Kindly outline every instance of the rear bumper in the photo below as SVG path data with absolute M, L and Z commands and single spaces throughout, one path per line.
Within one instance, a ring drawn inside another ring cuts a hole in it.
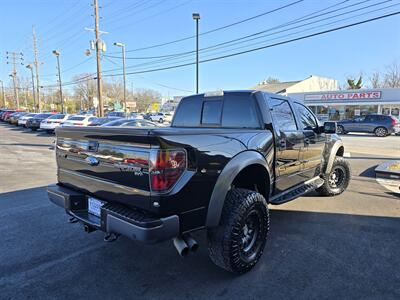
M 49 130 L 53 130 L 57 127 L 56 126 L 55 124 L 41 123 L 40 125 L 40 129 Z
M 109 202 L 103 205 L 101 209 L 100 217 L 88 213 L 88 196 L 68 188 L 57 185 L 49 185 L 47 189 L 48 196 L 51 202 L 65 209 L 66 213 L 76 218 L 81 222 L 94 228 L 109 233 L 121 234 L 132 239 L 146 243 L 154 243 L 168 240 L 179 235 L 179 218 L 175 215 L 163 218 L 158 218 L 137 210 L 132 209 L 122 205 Z
M 24 125 L 28 128 L 33 129 L 39 129 L 40 127 L 40 122 L 39 124 L 37 123 L 33 124 L 31 123 L 27 123 Z

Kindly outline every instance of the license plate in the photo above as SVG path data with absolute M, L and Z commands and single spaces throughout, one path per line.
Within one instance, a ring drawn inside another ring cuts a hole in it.
M 89 213 L 94 215 L 100 217 L 101 207 L 106 203 L 102 201 L 94 198 L 93 197 L 89 197 L 88 200 L 88 211 Z

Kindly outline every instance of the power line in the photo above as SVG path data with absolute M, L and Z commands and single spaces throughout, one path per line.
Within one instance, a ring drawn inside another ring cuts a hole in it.
M 282 24 L 251 34 L 243 36 L 242 37 L 227 41 L 210 46 L 200 49 L 200 53 L 209 52 L 219 48 L 224 48 L 231 47 L 238 44 L 245 43 L 250 41 L 288 31 L 321 22 L 328 19 L 334 18 L 357 11 L 361 10 L 392 1 L 393 0 L 388 0 L 380 2 L 376 4 L 371 5 L 345 12 L 304 24 L 303 24 L 283 30 L 277 31 L 269 34 L 253 37 L 263 33 L 271 31 L 275 29 L 283 28 L 303 21 L 319 17 L 330 14 L 334 12 L 348 8 L 348 7 L 358 5 L 372 0 L 365 0 L 355 4 L 337 9 L 321 14 L 315 16 L 311 18 L 305 18 L 316 13 L 321 11 L 321 10 L 307 15 Z M 140 67 L 157 64 L 168 61 L 174 61 L 182 57 L 186 57 L 195 52 L 196 51 L 191 51 L 187 54 L 177 53 L 174 55 L 168 55 L 172 57 L 163 59 L 147 62 L 140 64 L 129 66 L 128 69 L 133 68 Z M 108 70 L 103 72 L 115 71 L 120 69 L 115 69 L 113 70 Z M 340 3 L 348 2 L 344 1 Z M 325 8 L 324 10 L 329 8 Z M 360 16 L 364 14 L 360 14 Z
M 153 18 L 162 14 L 166 14 L 167 12 L 171 11 L 188 4 L 190 2 L 192 2 L 192 0 L 189 0 L 184 2 L 169 8 L 158 12 L 147 17 L 145 17 L 134 22 L 129 24 L 131 26 L 139 23 Z M 115 31 L 122 28 L 126 28 L 127 26 L 128 25 L 123 25 L 115 28 L 111 28 Z
M 150 80 L 142 76 L 138 75 L 137 76 L 149 82 L 154 85 L 160 86 L 162 87 L 171 89 L 184 92 L 188 92 L 193 93 L 193 90 L 187 90 L 166 85 L 162 83 L 156 82 L 152 80 Z M 118 64 L 109 58 L 107 57 L 103 57 L 107 60 L 113 64 L 119 66 Z
M 238 47 L 228 50 L 221 51 L 211 54 L 203 56 L 203 58 L 210 57 L 219 54 L 227 53 L 232 51 L 250 47 L 251 46 L 258 45 L 261 43 L 277 40 L 309 31 L 318 28 L 324 27 L 344 21 L 351 19 L 354 19 L 354 17 L 364 16 L 368 14 L 369 14 L 396 6 L 400 5 L 400 3 L 396 3 L 398 4 L 395 4 L 371 11 L 354 16 L 349 17 L 338 20 L 309 28 L 305 29 L 295 32 L 274 38 L 261 41 L 263 42 L 258 42 Z M 181 63 L 188 62 L 192 61 L 192 59 L 186 59 L 176 62 L 177 63 Z
M 195 50 L 191 50 L 193 51 L 189 51 L 183 52 L 170 54 L 157 56 L 127 57 L 125 59 L 138 60 L 154 59 L 161 58 L 174 57 L 187 54 L 194 53 L 195 53 Z M 315 14 L 329 9 L 333 7 L 336 7 L 342 5 L 342 4 L 351 1 L 349 0 L 345 0 L 335 4 L 313 12 L 305 15 L 301 17 L 277 26 L 283 26 L 289 24 L 291 24 L 296 21 L 301 20 L 307 17 L 311 16 Z M 121 59 L 121 57 L 120 56 L 106 55 L 105 56 L 112 58 L 117 58 Z M 366 0 L 369 1 L 371 0 Z M 212 30 L 213 31 L 216 29 Z
M 304 1 L 305 0 L 297 0 L 299 1 L 292 2 L 288 4 L 262 13 L 245 19 L 229 24 L 219 27 L 202 33 L 199 35 L 205 35 L 211 33 L 231 27 L 236 25 L 241 24 L 246 22 L 272 13 L 289 7 L 295 5 Z M 164 43 L 152 45 L 145 47 L 129 50 L 126 52 L 131 52 L 145 50 L 160 47 L 167 45 L 177 43 L 191 39 L 195 37 L 195 35 L 191 35 L 193 36 L 190 36 Z
M 200 61 L 199 63 L 204 63 L 224 59 L 257 51 L 281 45 L 286 44 L 305 39 L 329 33 L 360 25 L 382 19 L 394 16 L 400 14 L 400 10 L 396 12 L 361 21 L 338 27 L 303 36 L 296 38 L 291 39 L 268 45 L 262 46 L 255 48 L 226 55 L 216 57 Z M 196 62 L 189 63 L 160 68 L 131 72 L 126 73 L 127 75 L 131 75 L 147 73 L 160 71 L 174 69 L 194 65 Z M 108 74 L 103 77 L 110 77 L 121 76 L 121 74 Z
M 115 19 L 105 23 L 107 26 L 111 24 L 117 23 L 127 17 L 134 15 L 152 8 L 157 6 L 164 2 L 161 0 L 159 1 L 141 9 L 137 11 L 130 12 L 125 10 L 125 14 L 123 13 L 118 16 L 119 17 Z

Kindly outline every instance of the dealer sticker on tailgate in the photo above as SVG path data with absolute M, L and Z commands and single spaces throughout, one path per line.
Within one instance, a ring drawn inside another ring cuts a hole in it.
M 89 213 L 94 215 L 100 217 L 100 215 L 101 207 L 106 203 L 102 201 L 92 197 L 89 197 L 88 200 L 88 211 Z

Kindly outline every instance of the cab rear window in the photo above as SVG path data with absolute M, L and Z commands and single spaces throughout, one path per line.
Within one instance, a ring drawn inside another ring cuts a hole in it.
M 249 94 L 235 93 L 237 94 L 229 94 L 222 96 L 213 97 L 193 96 L 182 99 L 175 114 L 172 126 L 177 127 L 212 127 L 235 128 L 259 128 L 260 126 L 259 119 L 253 97 Z

